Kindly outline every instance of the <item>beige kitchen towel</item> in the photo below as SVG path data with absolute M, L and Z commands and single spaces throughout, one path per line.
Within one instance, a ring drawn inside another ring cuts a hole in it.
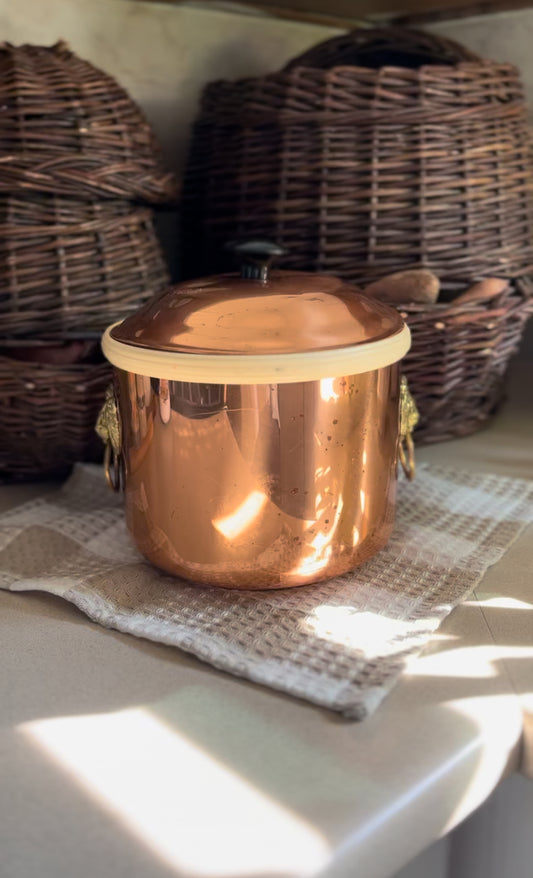
M 60 492 L 23 504 L 0 516 L 0 587 L 14 591 L 39 590 L 65 597 L 100 625 L 181 648 L 216 667 L 361 720 L 373 712 L 398 679 L 407 659 L 420 651 L 450 610 L 469 595 L 488 567 L 497 561 L 533 516 L 533 482 L 494 476 L 420 466 L 415 483 L 400 482 L 397 524 L 388 547 L 356 571 L 321 584 L 277 591 L 241 592 L 201 587 L 161 574 L 139 557 L 125 529 L 121 500 L 107 490 L 100 467 L 80 465 Z

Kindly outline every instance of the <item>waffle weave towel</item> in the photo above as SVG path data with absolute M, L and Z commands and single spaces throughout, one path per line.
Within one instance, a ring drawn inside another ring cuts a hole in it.
M 121 500 L 107 490 L 100 467 L 80 465 L 59 493 L 28 502 L 0 516 L 0 587 L 16 591 L 40 590 L 64 597 L 101 625 L 181 648 L 221 669 L 343 713 L 346 717 L 361 719 L 373 712 L 400 676 L 407 658 L 419 652 L 451 609 L 469 595 L 488 567 L 496 562 L 533 517 L 533 482 L 422 466 L 414 484 L 400 480 L 397 525 L 388 547 L 356 571 L 322 584 L 278 591 L 240 592 L 196 586 L 161 574 L 139 557 L 125 529 Z

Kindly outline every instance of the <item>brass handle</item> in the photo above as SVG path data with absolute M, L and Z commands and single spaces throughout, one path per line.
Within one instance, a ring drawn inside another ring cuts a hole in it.
M 106 391 L 105 401 L 99 414 L 95 428 L 96 432 L 105 444 L 104 461 L 104 470 L 107 483 L 113 491 L 119 492 L 122 482 L 122 464 L 121 445 L 120 424 L 113 386 L 109 386 Z
M 118 492 L 122 484 L 122 476 L 121 469 L 122 465 L 121 454 L 115 452 L 110 442 L 106 442 L 104 457 L 104 470 L 107 483 L 114 492 Z
M 419 420 L 419 413 L 415 402 L 409 390 L 408 383 L 406 377 L 402 375 L 400 390 L 400 426 L 399 457 L 402 468 L 408 480 L 411 481 L 415 478 L 416 470 L 414 447 L 412 434 Z

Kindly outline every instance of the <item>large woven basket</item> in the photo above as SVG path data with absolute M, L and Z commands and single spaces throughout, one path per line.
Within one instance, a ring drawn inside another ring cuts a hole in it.
M 412 347 L 403 362 L 403 368 L 420 411 L 420 421 L 414 436 L 417 442 L 435 442 L 467 435 L 483 427 L 498 408 L 505 396 L 505 376 L 510 358 L 518 350 L 526 321 L 533 312 L 531 281 L 509 282 L 506 289 L 496 295 L 489 295 L 483 300 L 461 304 L 453 301 L 430 305 L 410 304 L 397 306 L 412 332 Z M 466 285 L 457 284 L 458 289 Z
M 112 379 L 112 371 L 107 363 L 86 363 L 64 366 L 23 362 L 0 354 L 0 478 L 46 478 L 64 476 L 76 461 L 96 461 L 102 458 L 102 445 L 95 433 L 94 427 L 99 410 L 103 402 L 106 388 Z
M 81 197 L 125 198 L 153 203 L 172 202 L 177 195 L 174 177 L 163 168 L 158 145 L 144 116 L 123 88 L 110 76 L 73 54 L 62 41 L 51 47 L 1 44 L 0 52 L 0 193 L 27 190 Z
M 169 280 L 168 272 L 154 228 L 151 208 L 134 207 L 127 202 L 105 201 L 97 203 L 79 201 L 63 197 L 25 195 L 21 197 L 0 195 L 0 331 L 3 343 L 25 336 L 49 337 L 100 332 L 110 323 L 137 309 L 139 305 L 165 288 Z
M 530 132 L 521 79 L 515 67 L 476 59 L 441 63 L 448 50 L 425 34 L 424 58 L 427 62 L 433 44 L 437 64 L 374 67 L 370 62 L 383 57 L 383 39 L 377 41 L 372 31 L 361 31 L 311 51 L 279 73 L 235 82 L 215 82 L 206 88 L 193 134 L 184 186 L 184 255 L 188 275 L 224 268 L 223 244 L 228 238 L 246 235 L 270 237 L 287 248 L 286 267 L 330 272 L 362 284 L 399 269 L 429 267 L 442 277 L 460 278 L 484 275 L 519 277 L 533 266 L 533 217 L 531 197 Z M 366 66 L 346 65 L 350 40 L 357 60 L 366 43 L 379 54 L 363 53 Z M 407 53 L 404 39 L 403 51 L 410 65 L 416 52 Z M 398 32 L 393 30 L 389 48 L 394 47 Z M 421 35 L 410 37 L 413 46 Z

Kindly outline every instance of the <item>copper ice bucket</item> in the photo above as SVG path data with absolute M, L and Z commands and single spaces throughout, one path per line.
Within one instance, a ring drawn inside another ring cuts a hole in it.
M 365 561 L 386 544 L 394 524 L 397 460 L 402 438 L 409 441 L 409 421 L 400 424 L 400 360 L 409 347 L 409 332 L 397 312 L 366 297 L 334 278 L 301 273 L 268 272 L 268 258 L 257 255 L 264 245 L 251 244 L 241 249 L 246 260 L 240 276 L 222 276 L 179 285 L 105 333 L 102 348 L 114 366 L 118 425 L 115 420 L 112 398 L 100 423 L 101 434 L 109 440 L 107 460 L 112 483 L 124 485 L 127 523 L 138 549 L 158 568 L 198 583 L 240 589 L 259 589 L 297 586 L 340 575 Z

